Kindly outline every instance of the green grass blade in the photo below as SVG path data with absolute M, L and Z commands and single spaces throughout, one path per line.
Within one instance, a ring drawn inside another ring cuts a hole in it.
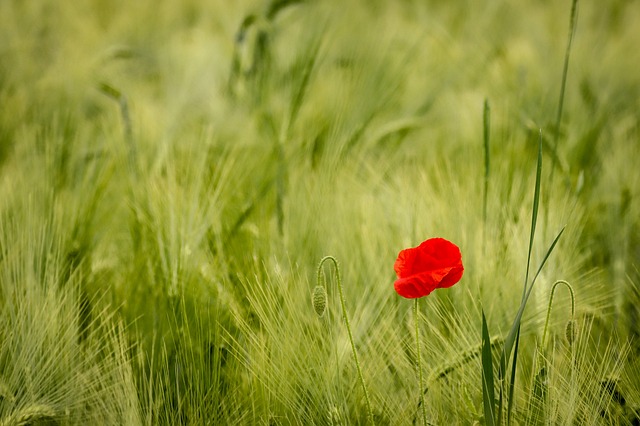
M 483 224 L 486 225 L 487 215 L 487 203 L 490 168 L 490 147 L 489 143 L 490 131 L 490 107 L 487 99 L 485 99 L 483 117 L 483 139 L 485 160 L 484 181 L 483 206 Z
M 513 405 L 513 398 L 515 386 L 516 377 L 517 359 L 519 343 L 520 331 L 520 327 L 518 327 L 515 342 L 514 353 L 513 357 L 511 373 L 509 387 L 509 392 L 507 414 L 507 425 L 509 425 L 511 421 L 511 416 Z
M 524 303 L 526 289 L 527 289 L 530 266 L 531 254 L 534 241 L 539 206 L 542 163 L 542 133 L 540 130 L 539 137 L 539 142 L 536 175 L 532 213 L 532 217 L 530 237 L 527 259 L 527 264 L 524 283 L 523 298 Z
M 504 391 L 506 379 L 506 363 L 508 358 L 505 353 L 505 348 L 503 345 L 503 350 L 501 353 L 500 362 L 498 372 L 499 394 L 497 406 L 496 411 L 496 418 L 497 416 L 496 424 L 501 426 L 502 422 L 502 417 L 504 398 Z M 506 346 L 506 339 L 505 344 Z
M 542 165 L 542 133 L 540 132 L 537 163 L 536 176 L 532 214 L 530 238 L 527 259 L 527 265 L 526 269 L 522 301 L 506 340 L 501 357 L 500 368 L 500 378 L 503 379 L 506 377 L 506 367 L 512 351 L 520 325 L 521 319 L 532 285 L 527 293 L 527 287 L 530 265 L 531 255 L 535 234 L 540 195 L 540 185 Z M 551 253 L 547 252 L 547 257 Z M 553 246 L 555 246 L 555 240 Z
M 560 237 L 564 233 L 564 226 L 557 235 L 547 251 L 529 288 L 526 292 L 508 335 L 505 341 L 500 361 L 499 378 L 501 384 L 498 411 L 498 425 L 501 417 L 501 410 L 503 402 L 503 387 L 506 377 L 506 370 L 507 364 L 511 357 L 511 352 L 515 345 L 511 379 L 514 380 L 515 369 L 517 354 L 517 349 L 520 330 L 520 326 L 525 307 L 533 289 L 536 280 L 539 274 L 555 247 Z M 513 389 L 510 388 L 509 393 L 511 396 L 513 393 Z M 511 405 L 511 401 L 509 401 L 509 408 Z
M 311 44 L 310 48 L 297 66 L 296 73 L 300 75 L 299 79 L 296 83 L 292 90 L 288 126 L 291 127 L 295 121 L 305 98 L 308 92 L 309 86 L 312 80 L 312 74 L 316 71 L 318 64 L 320 48 L 322 43 L 322 38 L 320 34 Z
M 547 251 L 534 277 L 532 281 L 531 287 L 529 290 L 529 294 L 531 291 L 532 287 L 549 257 L 551 253 L 554 249 L 560 237 L 563 233 L 566 227 L 567 226 L 563 226 L 563 227 L 557 235 Z
M 514 320 L 513 324 L 507 337 L 505 340 L 505 344 L 503 352 L 505 358 L 501 360 L 501 369 L 506 370 L 506 361 L 510 358 L 511 352 L 518 335 L 518 331 L 525 307 L 529 297 L 530 297 L 535 281 L 557 243 L 565 228 L 563 227 L 554 240 L 543 259 L 531 285 L 526 293 L 525 298 L 518 311 Z
M 565 53 L 562 78 L 561 83 L 561 87 L 559 96 L 558 107 L 554 131 L 553 153 L 554 158 L 558 158 L 557 149 L 560 132 L 560 126 L 562 118 L 566 85 L 568 70 L 571 47 L 577 21 L 577 6 L 578 0 L 572 0 L 572 4 L 570 16 L 570 22 L 567 46 Z M 554 174 L 556 161 L 554 161 L 551 168 L 550 180 L 552 183 Z
M 484 416 L 486 424 L 490 426 L 495 425 L 495 405 L 494 384 L 493 369 L 491 345 L 491 341 L 485 317 L 484 310 L 482 310 L 482 353 L 481 357 L 482 363 L 482 380 L 483 396 Z
M 507 365 L 511 358 L 511 353 L 514 349 L 509 387 L 509 394 L 507 416 L 509 421 L 512 408 L 512 401 L 515 384 L 515 377 L 517 357 L 517 350 L 520 332 L 520 326 L 525 307 L 531 293 L 536 280 L 549 257 L 556 245 L 565 228 L 563 227 L 556 237 L 547 251 L 531 283 L 527 288 L 532 248 L 535 235 L 540 194 L 540 186 L 542 163 L 542 136 L 540 132 L 538 157 L 532 214 L 532 220 L 529 247 L 527 259 L 527 268 L 525 276 L 525 282 L 522 302 L 519 308 L 511 328 L 507 336 L 500 359 L 499 378 L 501 384 L 498 411 L 498 422 L 501 418 L 502 408 L 504 400 L 503 396 Z

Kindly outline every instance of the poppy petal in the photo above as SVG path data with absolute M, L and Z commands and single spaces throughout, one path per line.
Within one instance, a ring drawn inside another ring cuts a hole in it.
M 419 298 L 427 295 L 437 288 L 437 283 L 427 277 L 421 277 L 418 275 L 413 275 L 408 277 L 396 280 L 394 284 L 394 288 L 399 295 L 406 298 Z
M 460 249 L 454 244 L 444 238 L 434 238 L 423 241 L 419 246 L 402 250 L 399 254 L 394 265 L 394 269 L 398 277 L 394 284 L 394 288 L 399 295 L 408 298 L 414 298 L 426 296 L 437 288 L 444 288 L 451 287 L 461 279 L 464 269 L 462 263 Z
M 417 252 L 415 248 L 410 248 L 401 251 L 398 255 L 397 259 L 394 264 L 394 269 L 396 273 L 398 278 L 403 278 L 411 275 Z
M 446 276 L 442 280 L 438 286 L 438 288 L 446 288 L 450 287 L 459 282 L 463 274 L 464 270 L 461 261 L 457 266 L 453 267 Z

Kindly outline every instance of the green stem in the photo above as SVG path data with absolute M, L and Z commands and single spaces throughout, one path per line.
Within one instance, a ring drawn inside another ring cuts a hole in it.
M 349 320 L 347 314 L 345 301 L 338 263 L 336 259 L 332 256 L 325 256 L 320 262 L 317 273 L 318 275 L 318 283 L 320 280 L 320 276 L 323 265 L 325 261 L 329 260 L 333 263 L 336 270 L 337 281 L 343 316 L 346 326 L 354 360 L 356 365 L 358 375 L 364 394 L 367 408 L 367 412 L 369 423 L 373 425 L 374 423 L 371 405 L 368 393 L 362 373 L 355 346 Z
M 548 409 L 547 405 L 548 393 L 548 384 L 546 384 L 546 374 L 547 361 L 544 354 L 546 347 L 547 334 L 553 300 L 557 286 L 561 284 L 565 285 L 570 292 L 571 300 L 571 321 L 573 321 L 575 310 L 575 295 L 572 287 L 567 281 L 559 280 L 554 283 L 549 300 L 541 343 L 536 352 L 535 365 L 533 370 L 532 391 L 530 397 L 529 406 L 532 407 L 533 417 L 539 416 L 544 418 Z M 571 382 L 574 383 L 574 353 L 570 344 L 570 349 L 572 361 L 571 374 Z
M 570 292 L 571 298 L 571 318 L 574 319 L 575 309 L 575 294 L 573 289 L 571 285 L 567 281 L 563 280 L 557 280 L 554 284 L 552 288 L 547 311 L 546 316 L 541 344 L 541 348 L 545 348 L 546 344 L 546 339 L 552 304 L 556 288 L 558 285 L 563 284 L 567 287 Z
M 414 298 L 414 318 L 415 322 L 416 344 L 416 349 L 417 365 L 419 376 L 419 386 L 420 400 L 422 408 L 423 420 L 423 425 L 426 426 L 427 424 L 427 420 L 426 407 L 424 398 L 424 394 L 421 390 L 424 388 L 422 367 L 421 366 L 420 344 L 419 323 L 419 298 Z

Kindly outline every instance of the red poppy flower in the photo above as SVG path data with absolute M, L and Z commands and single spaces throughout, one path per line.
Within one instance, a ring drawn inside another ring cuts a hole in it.
M 427 295 L 437 288 L 445 288 L 450 287 L 457 283 L 461 278 L 464 270 L 462 262 L 460 249 L 454 244 L 444 238 L 432 238 L 423 242 L 417 247 L 405 249 L 400 252 L 394 266 L 395 271 L 398 277 L 394 284 L 394 288 L 399 295 L 406 298 L 419 298 Z

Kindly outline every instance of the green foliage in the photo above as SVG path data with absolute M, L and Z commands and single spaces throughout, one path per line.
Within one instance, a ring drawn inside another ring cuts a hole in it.
M 634 424 L 640 416 L 639 295 L 640 175 L 637 171 L 637 142 L 640 138 L 638 57 L 640 7 L 635 2 L 581 3 L 579 32 L 571 31 L 571 68 L 568 64 L 567 17 L 578 15 L 570 1 L 483 4 L 430 1 L 294 1 L 182 2 L 122 1 L 52 2 L 0 1 L 0 424 L 367 424 L 408 424 L 424 415 L 429 424 L 489 423 L 483 403 L 492 402 L 489 373 L 506 376 L 519 385 L 505 388 L 513 424 Z M 460 284 L 422 300 L 415 316 L 393 291 L 393 262 L 400 249 L 439 235 L 460 246 L 466 271 Z M 329 254 L 340 260 L 344 307 L 333 271 L 326 270 L 323 316 L 310 304 L 319 260 Z M 547 310 L 555 281 L 570 281 L 575 291 L 575 315 L 570 322 L 568 294 L 556 292 L 553 312 Z M 422 405 L 416 391 L 416 318 L 424 383 Z M 540 185 L 540 215 L 531 219 L 531 189 Z M 535 156 L 552 167 L 534 169 Z M 494 371 L 504 350 L 512 356 Z M 345 328 L 343 312 L 349 312 L 350 332 Z M 527 272 L 527 264 L 545 267 Z

